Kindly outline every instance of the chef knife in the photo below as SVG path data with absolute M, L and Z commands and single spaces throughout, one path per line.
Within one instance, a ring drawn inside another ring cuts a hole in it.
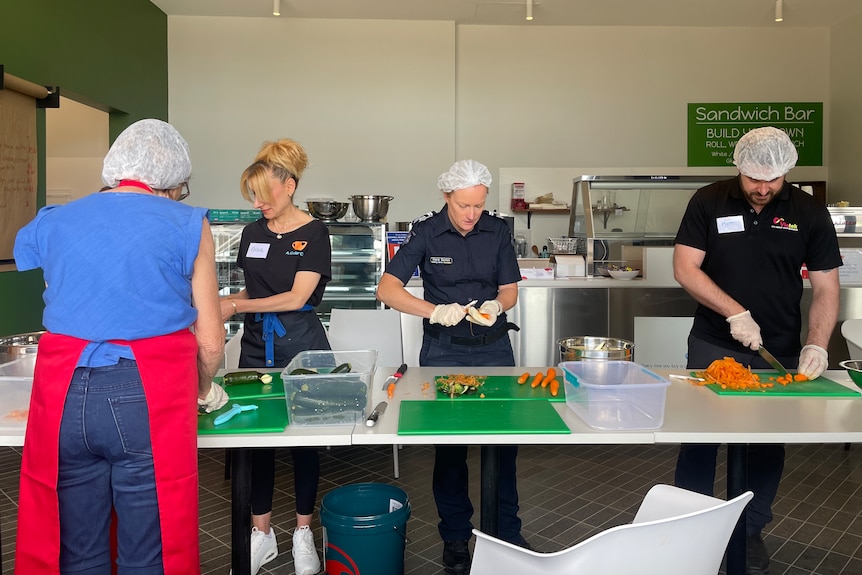
M 366 426 L 373 427 L 377 422 L 380 415 L 385 411 L 388 404 L 384 400 L 377 405 L 368 417 L 366 421 Z
M 762 358 L 768 362 L 773 368 L 779 371 L 782 376 L 787 374 L 788 372 L 784 367 L 766 348 L 761 345 L 758 350 L 758 352 Z
M 386 378 L 386 380 L 384 381 L 382 389 L 386 391 L 389 385 L 398 381 L 403 375 L 407 370 L 407 364 L 403 363 L 394 374 Z

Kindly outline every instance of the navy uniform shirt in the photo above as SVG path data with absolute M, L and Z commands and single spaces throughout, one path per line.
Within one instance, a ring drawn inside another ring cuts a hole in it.
M 477 299 L 477 307 L 487 300 L 496 299 L 499 286 L 518 282 L 521 278 L 514 247 L 513 237 L 506 222 L 484 211 L 471 232 L 464 236 L 454 228 L 448 217 L 448 205 L 438 213 L 432 213 L 415 221 L 409 235 L 387 266 L 386 271 L 406 284 L 418 264 L 423 282 L 424 299 L 434 304 L 466 303 Z M 432 328 L 456 337 L 480 335 L 498 329 L 507 319 L 502 313 L 494 326 L 486 327 L 464 321 L 449 328 L 435 324 Z M 427 318 L 423 323 L 428 326 Z
M 827 208 L 818 200 L 786 182 L 778 195 L 757 214 L 745 198 L 738 177 L 714 183 L 697 191 L 690 201 L 674 242 L 705 251 L 705 257 L 701 268 L 718 286 L 749 311 L 760 326 L 764 345 L 777 356 L 791 356 L 800 352 L 801 315 L 800 304 L 803 287 L 800 270 L 804 262 L 810 270 L 827 270 L 840 267 L 841 259 L 836 234 Z M 746 348 L 732 338 L 726 318 L 703 305 L 698 305 L 691 335 L 720 346 L 744 352 Z

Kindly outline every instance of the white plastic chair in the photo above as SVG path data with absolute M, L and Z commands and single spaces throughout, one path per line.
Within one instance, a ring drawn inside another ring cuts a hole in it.
M 374 349 L 378 351 L 377 365 L 391 368 L 393 373 L 403 362 L 401 315 L 396 309 L 340 309 L 336 308 L 331 310 L 328 332 L 329 343 L 333 350 L 343 350 Z M 399 478 L 400 474 L 398 451 L 401 445 L 393 445 L 393 469 L 395 478 Z
M 844 321 L 841 326 L 841 332 L 846 341 L 850 356 L 848 359 L 862 359 L 862 318 L 858 319 L 849 319 Z
M 715 575 L 718 571 L 732 532 L 746 504 L 754 496 L 750 490 L 729 502 L 667 485 L 656 485 L 648 492 L 637 513 L 633 523 L 611 528 L 567 549 L 551 553 L 540 553 L 524 549 L 474 530 L 477 537 L 470 575 L 498 575 L 502 573 L 517 573 L 521 575 L 615 575 L 626 574 L 649 575 Z

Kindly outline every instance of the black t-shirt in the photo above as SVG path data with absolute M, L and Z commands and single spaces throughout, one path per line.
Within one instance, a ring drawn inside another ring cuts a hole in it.
M 453 227 L 448 217 L 448 207 L 444 206 L 441 212 L 415 220 L 409 235 L 387 266 L 386 271 L 406 284 L 418 264 L 422 278 L 425 300 L 435 304 L 466 303 L 477 299 L 477 306 L 497 297 L 499 286 L 518 282 L 521 278 L 514 247 L 514 241 L 507 222 L 484 211 L 472 230 L 464 237 Z M 488 328 L 464 321 L 449 328 L 435 325 L 434 329 L 445 330 L 453 336 L 472 336 L 496 329 L 507 320 L 505 314 L 501 314 L 495 326 Z
M 704 251 L 705 255 L 701 268 L 718 286 L 748 310 L 759 325 L 764 343 L 775 355 L 795 356 L 800 350 L 801 313 L 800 304 L 803 287 L 800 269 L 804 262 L 810 270 L 827 270 L 840 267 L 841 259 L 836 235 L 828 210 L 820 201 L 786 182 L 780 193 L 757 214 L 744 197 L 738 177 L 714 183 L 697 191 L 691 199 L 682 220 L 675 242 Z M 726 318 L 703 305 L 698 305 L 691 335 L 726 348 L 744 351 L 744 346 L 732 339 Z
M 253 299 L 262 298 L 290 291 L 293 287 L 294 280 L 297 272 L 308 271 L 319 273 L 321 277 L 318 284 L 307 303 L 313 306 L 319 305 L 323 297 L 325 286 L 331 278 L 331 247 L 327 226 L 318 220 L 313 220 L 293 231 L 281 234 L 281 239 L 267 227 L 265 218 L 261 218 L 245 227 L 242 234 L 237 263 L 238 267 L 243 268 L 245 284 L 249 297 Z

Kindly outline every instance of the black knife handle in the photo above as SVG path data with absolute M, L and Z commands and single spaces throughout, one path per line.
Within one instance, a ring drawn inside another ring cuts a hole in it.
M 408 367 L 406 363 L 402 363 L 400 367 L 398 369 L 396 373 L 402 375 L 407 371 Z

